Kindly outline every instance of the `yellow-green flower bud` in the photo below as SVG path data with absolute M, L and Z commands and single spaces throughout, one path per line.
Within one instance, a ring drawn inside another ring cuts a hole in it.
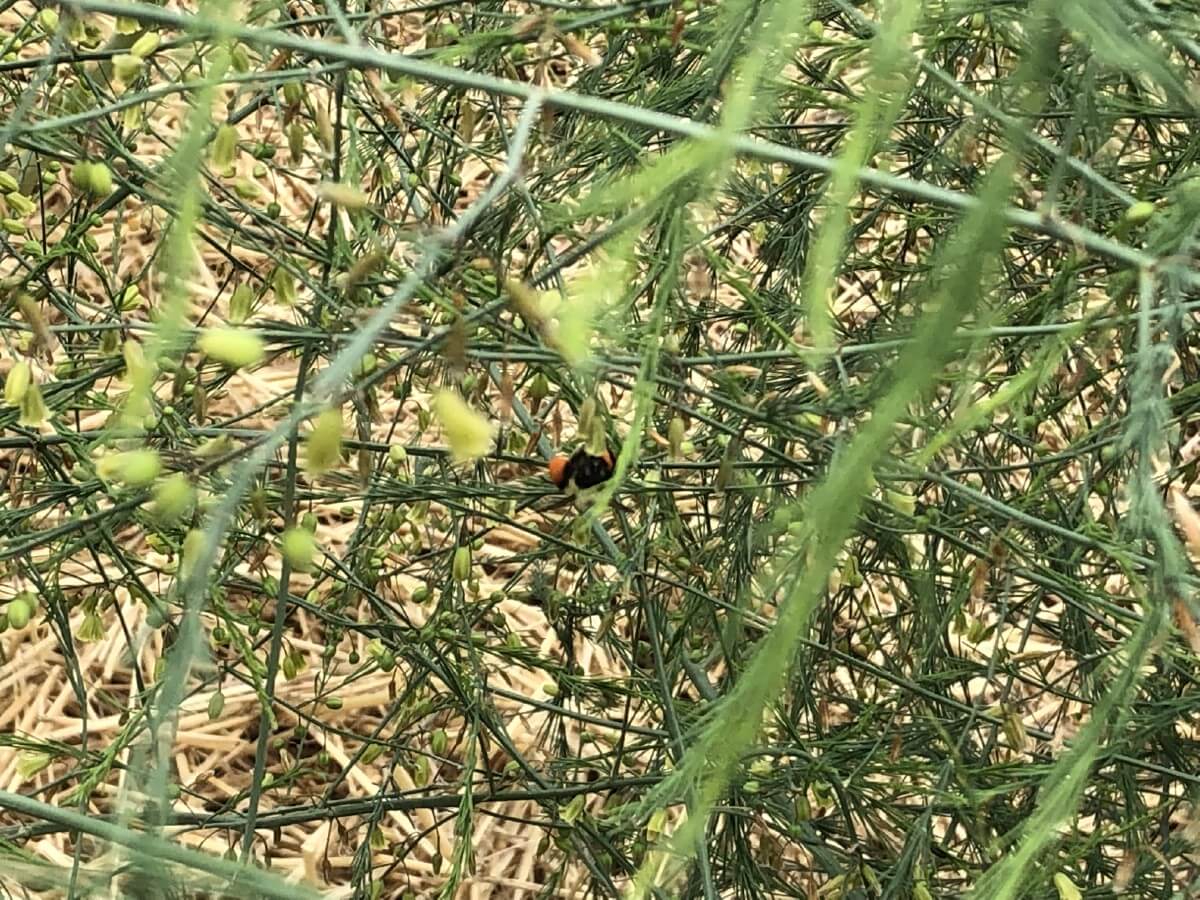
M 363 356 L 354 367 L 353 374 L 356 378 L 364 378 L 370 375 L 376 371 L 378 367 L 378 358 L 373 354 L 368 353 Z
M 191 576 L 199 558 L 205 549 L 206 543 L 204 532 L 199 529 L 192 529 L 186 535 L 182 544 L 179 572 L 180 579 L 185 579 Z
M 852 588 L 856 588 L 861 587 L 864 582 L 858 563 L 857 557 L 852 554 L 847 557 L 843 565 L 841 572 L 841 579 L 843 583 Z
M 136 487 L 148 484 L 158 477 L 161 470 L 161 460 L 157 451 L 150 449 L 139 449 L 106 455 L 98 461 L 96 467 L 97 475 L 104 481 L 116 482 Z
M 548 380 L 543 373 L 539 371 L 534 377 L 531 382 L 528 389 L 528 394 L 534 405 L 540 404 L 543 399 L 548 396 L 550 389 Z
M 263 192 L 261 186 L 255 181 L 249 178 L 242 177 L 236 180 L 234 185 L 235 191 L 241 200 L 251 201 L 260 198 Z
M 98 641 L 106 635 L 100 616 L 94 611 L 86 613 L 76 634 L 76 639 L 83 643 Z
M 320 475 L 339 463 L 341 453 L 343 436 L 342 431 L 343 427 L 341 411 L 337 408 L 329 408 L 316 417 L 313 428 L 306 441 L 305 472 L 311 476 Z
M 1154 214 L 1156 210 L 1156 205 L 1150 201 L 1140 201 L 1133 204 L 1127 208 L 1124 214 L 1124 218 L 1126 222 L 1132 225 L 1141 225 L 1148 221 Z
M 294 121 L 288 126 L 287 137 L 290 157 L 293 164 L 298 164 L 303 160 L 305 139 L 305 133 L 304 129 L 300 123 Z
M 276 301 L 283 305 L 290 306 L 295 305 L 297 298 L 297 292 L 293 275 L 280 265 L 275 271 L 273 278 L 273 285 Z
M 33 428 L 40 427 L 49 416 L 49 412 L 45 404 L 39 387 L 35 384 L 30 384 L 24 393 L 20 403 L 20 412 L 17 423 L 24 427 Z
M 195 492 L 187 476 L 182 473 L 174 473 L 159 481 L 155 486 L 153 496 L 155 514 L 165 521 L 174 521 L 186 514 L 195 501 Z
M 681 417 L 676 416 L 671 419 L 668 428 L 668 437 L 669 447 L 671 455 L 677 457 L 682 454 L 682 446 L 686 431 L 686 425 Z
M 460 583 L 464 582 L 469 578 L 471 570 L 471 561 L 470 548 L 466 546 L 461 546 L 455 549 L 452 562 L 452 576 L 454 580 Z
M 445 729 L 436 729 L 431 736 L 431 750 L 435 755 L 442 756 L 448 748 L 448 735 Z
M 1059 872 L 1054 875 L 1053 880 L 1054 885 L 1058 893 L 1060 900 L 1082 900 L 1082 894 L 1080 890 L 1064 872 Z
M 232 368 L 242 368 L 255 365 L 262 361 L 265 351 L 264 341 L 256 332 L 246 329 L 221 327 L 206 330 L 201 336 L 198 343 L 200 349 L 210 358 L 218 361 Z
M 1019 752 L 1023 752 L 1026 746 L 1027 734 L 1023 719 L 1019 712 L 1014 709 L 1009 709 L 1005 713 L 1001 724 L 1010 747 Z
M 907 492 L 894 490 L 886 490 L 885 497 L 898 511 L 907 516 L 913 516 L 915 509 L 915 499 L 913 495 Z
M 330 182 L 322 182 L 318 187 L 318 197 L 325 201 L 347 209 L 356 210 L 366 208 L 369 204 L 369 199 L 363 191 L 355 186 L 342 183 Z
M 131 378 L 135 377 L 146 368 L 147 362 L 143 348 L 137 341 L 127 340 L 124 344 L 122 350 L 127 375 Z
M 457 392 L 443 389 L 433 397 L 432 408 L 440 423 L 452 456 L 457 463 L 481 457 L 489 452 L 492 442 L 492 427 L 487 418 L 470 407 Z
M 280 542 L 281 552 L 284 559 L 295 572 L 309 572 L 313 566 L 313 558 L 316 551 L 316 544 L 313 534 L 303 527 L 293 527 L 284 532 Z
M 139 57 L 129 53 L 115 55 L 112 59 L 113 71 L 117 79 L 127 84 L 137 78 L 143 68 L 143 60 Z
M 332 151 L 334 140 L 334 131 L 328 110 L 323 103 L 315 103 L 314 108 L 314 120 L 318 139 L 323 149 L 328 152 Z
M 26 627 L 31 620 L 35 605 L 30 602 L 26 594 L 22 593 L 12 599 L 7 608 L 7 617 L 9 626 L 15 630 L 20 630 Z
M 36 206 L 32 199 L 17 191 L 13 191 L 6 194 L 5 198 L 10 210 L 20 216 L 27 216 L 33 213 L 36 208 Z
M 113 191 L 113 180 L 111 172 L 105 164 L 98 162 L 82 162 L 75 165 L 71 171 L 71 181 L 77 188 L 95 198 L 100 199 L 108 196 Z
M 214 167 L 223 170 L 234 163 L 238 147 L 238 131 L 232 124 L 223 124 L 217 130 L 210 147 L 210 161 Z
M 57 31 L 60 23 L 60 17 L 58 11 L 52 8 L 46 7 L 39 11 L 38 18 L 38 22 L 43 31 L 48 34 L 53 33 Z
M 133 56 L 139 59 L 144 59 L 154 53 L 159 47 L 161 40 L 160 36 L 155 32 L 146 32 L 137 39 L 131 47 L 129 53 Z
M 19 751 L 16 761 L 15 768 L 18 775 L 22 781 L 27 781 L 39 772 L 49 766 L 53 759 L 50 753 L 43 751 L 28 749 Z
M 242 74 L 246 73 L 251 68 L 251 59 L 247 50 L 244 45 L 239 43 L 232 50 L 230 56 L 230 62 L 235 71 Z
M 5 381 L 4 392 L 5 404 L 12 406 L 19 406 L 32 383 L 32 372 L 29 362 L 20 359 L 10 370 Z
M 235 288 L 229 302 L 229 320 L 237 325 L 249 320 L 252 310 L 254 296 L 253 291 L 248 284 L 242 283 Z
M 201 381 L 196 381 L 193 386 L 192 401 L 192 407 L 194 416 L 197 421 L 202 423 L 206 420 L 208 406 L 207 403 L 208 399 L 207 390 Z

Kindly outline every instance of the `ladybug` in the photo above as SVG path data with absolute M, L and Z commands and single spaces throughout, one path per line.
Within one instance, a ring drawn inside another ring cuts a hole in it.
M 582 491 L 599 485 L 610 479 L 615 467 L 615 460 L 612 453 L 607 450 L 598 455 L 589 453 L 584 446 L 580 446 L 569 457 L 564 454 L 557 455 L 548 462 L 548 474 L 550 479 L 560 491 Z

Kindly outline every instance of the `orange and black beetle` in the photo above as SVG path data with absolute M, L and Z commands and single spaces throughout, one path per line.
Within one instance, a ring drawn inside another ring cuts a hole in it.
M 559 490 L 565 491 L 569 489 L 584 490 L 600 485 L 612 476 L 615 466 L 615 460 L 612 453 L 608 451 L 598 455 L 588 453 L 585 447 L 581 446 L 569 457 L 562 454 L 553 457 L 548 464 L 549 478 Z

